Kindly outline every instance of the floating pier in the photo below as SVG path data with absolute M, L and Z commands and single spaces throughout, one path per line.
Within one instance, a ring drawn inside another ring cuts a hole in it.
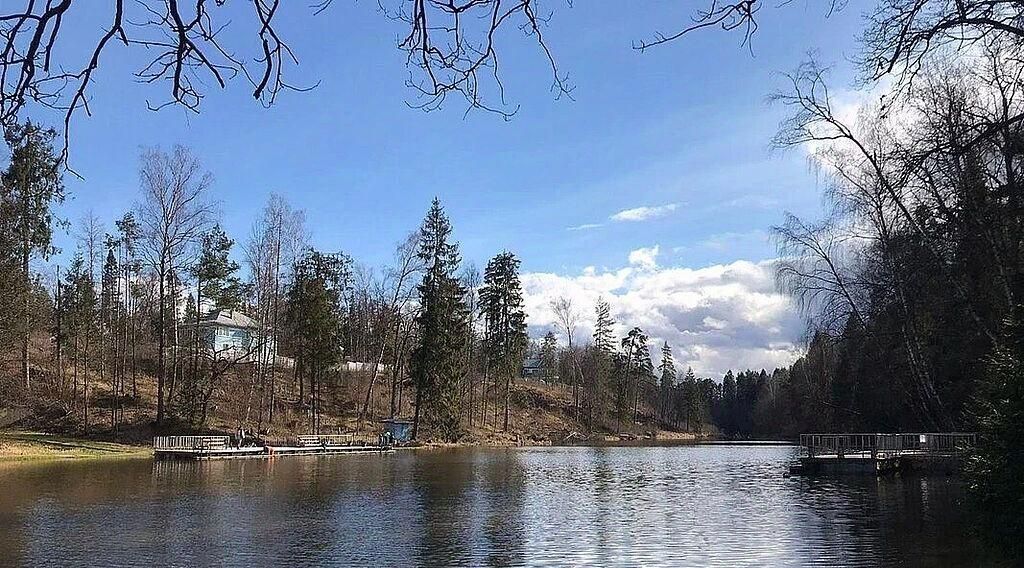
M 182 459 L 210 459 L 260 457 L 265 458 L 290 455 L 317 455 L 351 453 L 381 452 L 392 451 L 392 446 L 378 442 L 374 443 L 366 437 L 352 434 L 339 435 L 299 435 L 294 442 L 286 445 L 232 445 L 229 436 L 163 436 L 154 438 L 153 446 L 155 458 Z
M 800 444 L 807 452 L 806 457 L 801 457 L 799 464 L 791 467 L 791 473 L 814 474 L 860 474 L 881 475 L 907 471 L 916 471 L 924 473 L 954 473 L 959 470 L 964 456 L 973 448 L 976 442 L 976 434 L 970 433 L 859 433 L 855 434 L 804 434 L 800 436 Z

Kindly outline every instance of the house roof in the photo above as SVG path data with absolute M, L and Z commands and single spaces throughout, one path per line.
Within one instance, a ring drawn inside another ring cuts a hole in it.
M 204 320 L 200 322 L 200 325 L 212 325 L 237 328 L 242 329 L 253 329 L 257 327 L 256 322 L 246 315 L 236 310 L 219 309 L 211 312 Z

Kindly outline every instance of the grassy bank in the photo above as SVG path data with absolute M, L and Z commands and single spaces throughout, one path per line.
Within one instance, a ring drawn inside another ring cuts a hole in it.
M 138 457 L 151 455 L 150 447 L 137 446 L 108 442 L 73 438 L 38 432 L 8 431 L 0 431 L 0 461 L 63 459 L 80 459 L 122 457 Z

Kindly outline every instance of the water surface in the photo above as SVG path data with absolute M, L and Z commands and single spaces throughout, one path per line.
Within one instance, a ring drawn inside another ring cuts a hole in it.
M 783 476 L 798 450 L 788 447 L 688 446 L 684 447 L 477 449 L 402 451 L 385 455 L 317 456 L 187 462 L 139 460 L 93 461 L 3 465 L 0 474 L 0 564 L 40 566 L 401 565 L 888 566 L 980 565 L 997 561 L 969 533 L 969 520 L 962 509 L 963 485 L 954 478 L 808 478 Z

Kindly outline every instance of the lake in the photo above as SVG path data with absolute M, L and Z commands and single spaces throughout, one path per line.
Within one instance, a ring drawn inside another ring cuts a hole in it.
M 547 448 L 404 451 L 381 455 L 314 456 L 191 462 L 139 459 L 0 464 L 0 564 L 40 566 L 401 565 L 886 566 L 950 566 L 994 562 L 968 533 L 962 483 L 954 478 L 809 478 L 784 475 L 799 450 L 790 447 L 684 446 L 680 447 Z

